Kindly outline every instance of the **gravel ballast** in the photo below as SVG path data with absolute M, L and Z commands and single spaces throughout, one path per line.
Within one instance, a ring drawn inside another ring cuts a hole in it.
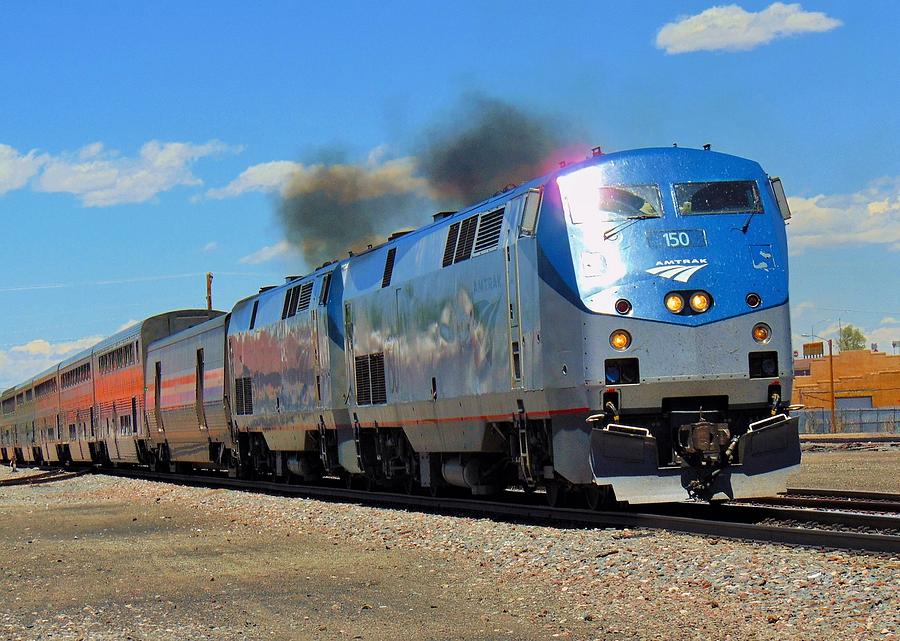
M 0 488 L 0 639 L 549 639 L 897 639 L 900 563 L 897 557 L 787 547 L 642 530 L 558 529 L 223 490 L 214 490 L 91 475 L 44 486 Z

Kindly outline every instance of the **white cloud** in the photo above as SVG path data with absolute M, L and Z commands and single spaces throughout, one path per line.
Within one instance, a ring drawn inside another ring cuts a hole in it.
M 119 325 L 116 329 L 114 333 L 117 333 L 136 325 L 139 321 L 135 319 L 130 319 Z
M 117 151 L 108 151 L 98 142 L 87 145 L 74 154 L 70 153 L 47 159 L 35 186 L 39 191 L 70 193 L 79 198 L 85 206 L 103 207 L 120 204 L 145 202 L 177 186 L 202 184 L 191 170 L 191 165 L 200 158 L 237 150 L 215 140 L 200 145 L 180 142 L 162 142 L 153 140 L 143 145 L 136 157 L 121 156 Z
M 894 317 L 888 316 L 889 317 L 882 318 L 880 322 L 881 325 L 900 325 L 900 319 Z
M 661 28 L 656 37 L 656 46 L 670 55 L 697 51 L 738 51 L 749 50 L 778 38 L 782 38 L 797 34 L 828 31 L 841 26 L 842 22 L 821 12 L 804 11 L 799 3 L 789 4 L 777 2 L 758 12 L 749 12 L 737 5 L 715 6 L 696 15 L 679 17 L 675 22 L 668 23 Z
M 22 187 L 38 172 L 40 168 L 47 160 L 48 156 L 44 154 L 38 154 L 35 149 L 24 155 L 9 145 L 0 144 L 0 195 Z
M 217 250 L 219 246 L 217 241 L 210 241 L 201 248 L 201 252 L 205 254 L 213 252 Z
M 796 197 L 789 198 L 792 215 L 788 228 L 789 242 L 792 253 L 799 253 L 810 247 L 853 243 L 887 245 L 896 250 L 900 250 L 900 177 L 878 179 L 864 189 L 853 194 L 819 195 L 810 198 Z
M 273 161 L 252 166 L 247 169 L 225 187 L 207 190 L 206 197 L 213 199 L 222 199 L 236 197 L 245 193 L 254 191 L 271 192 L 281 191 L 293 177 L 303 171 L 304 167 L 302 164 L 289 161 Z
M 74 340 L 54 343 L 44 339 L 36 339 L 23 344 L 14 346 L 7 350 L 0 350 L 0 389 L 4 389 L 17 384 L 45 370 L 66 358 L 97 343 L 102 337 L 94 336 Z
M 410 157 L 382 161 L 384 150 L 380 147 L 373 150 L 362 164 L 306 165 L 289 161 L 274 161 L 251 166 L 225 187 L 211 189 L 206 192 L 206 197 L 216 199 L 233 198 L 252 191 L 275 193 L 289 197 L 321 190 L 335 189 L 339 185 L 353 186 L 354 192 L 335 194 L 338 198 L 349 201 L 378 197 L 387 194 L 405 193 L 425 190 L 427 186 L 425 179 L 415 176 L 416 162 Z
M 284 239 L 274 245 L 264 247 L 259 250 L 241 258 L 239 262 L 243 264 L 260 264 L 280 257 L 294 255 L 299 256 L 299 251 Z
M 892 326 L 887 326 L 883 325 L 870 330 L 861 329 L 866 337 L 866 346 L 868 349 L 872 343 L 877 344 L 878 350 L 889 354 L 892 353 L 892 341 L 900 341 L 900 329 L 896 325 Z

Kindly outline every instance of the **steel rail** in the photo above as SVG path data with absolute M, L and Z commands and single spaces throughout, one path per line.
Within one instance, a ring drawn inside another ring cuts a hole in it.
M 67 472 L 63 471 L 49 471 L 36 474 L 19 477 L 0 480 L 0 487 L 42 484 L 65 480 L 79 476 L 89 471 L 86 469 Z
M 267 481 L 250 481 L 219 476 L 158 473 L 140 470 L 104 469 L 96 472 L 111 475 L 196 486 L 255 491 L 317 499 L 351 502 L 405 509 L 424 509 L 444 513 L 473 515 L 514 520 L 523 520 L 582 526 L 660 529 L 707 536 L 750 540 L 793 545 L 900 554 L 900 536 L 819 529 L 762 525 L 740 521 L 759 517 L 741 508 L 714 509 L 722 506 L 696 506 L 715 508 L 700 516 L 683 516 L 661 512 L 599 511 L 571 508 L 555 508 L 512 501 L 483 500 L 467 498 L 435 497 L 384 492 L 375 492 L 317 485 L 292 485 Z M 802 519 L 799 510 L 793 510 L 791 519 Z
M 900 502 L 900 493 L 895 493 L 864 491 L 831 489 L 809 488 L 788 488 L 785 492 L 780 494 L 784 496 L 808 496 L 851 499 L 887 501 Z
M 856 499 L 845 498 L 788 496 L 778 496 L 758 499 L 742 499 L 735 502 L 743 504 L 765 504 L 783 506 L 793 506 L 803 508 L 814 508 L 836 510 L 853 510 L 872 511 L 895 514 L 900 513 L 900 502 Z

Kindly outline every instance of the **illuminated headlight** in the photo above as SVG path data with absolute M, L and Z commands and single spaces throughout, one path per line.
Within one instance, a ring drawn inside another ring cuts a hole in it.
M 771 329 L 766 323 L 757 323 L 752 330 L 752 335 L 755 341 L 759 343 L 767 343 L 771 337 Z
M 616 350 L 622 351 L 628 348 L 631 343 L 631 335 L 626 330 L 616 330 L 610 335 L 609 342 L 611 347 Z
M 711 301 L 709 294 L 702 292 L 696 292 L 691 295 L 689 303 L 692 310 L 698 313 L 703 313 L 709 309 Z
M 665 306 L 671 313 L 676 314 L 680 313 L 683 309 L 685 304 L 684 298 L 680 294 L 674 293 L 670 293 L 665 298 Z

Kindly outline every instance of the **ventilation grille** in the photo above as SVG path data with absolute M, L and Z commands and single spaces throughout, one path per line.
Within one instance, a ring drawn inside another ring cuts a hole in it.
M 235 378 L 235 411 L 237 415 L 249 415 L 253 414 L 253 405 L 251 377 Z
M 369 373 L 369 356 L 359 356 L 355 358 L 356 378 L 356 395 L 357 405 L 367 405 L 371 404 L 371 381 Z
M 370 355 L 370 374 L 372 390 L 372 404 L 385 404 L 387 401 L 385 371 L 384 356 L 383 352 Z
M 504 215 L 504 209 L 497 210 L 481 215 L 473 252 L 477 254 L 483 251 L 495 248 L 498 244 Z
M 503 208 L 477 216 L 472 216 L 460 222 L 453 223 L 449 228 L 442 263 L 444 267 L 467 260 L 473 255 L 495 248 L 498 244 L 505 210 Z
M 447 239 L 443 257 L 442 266 L 445 267 L 453 263 L 453 258 L 455 253 L 456 245 L 460 224 L 458 221 L 449 226 Z
M 356 395 L 357 405 L 385 404 L 387 400 L 384 353 L 377 353 L 369 355 L 355 357 L 356 383 Z
M 396 253 L 396 248 L 391 248 L 388 252 L 386 259 L 381 287 L 384 288 L 390 285 L 392 277 L 392 273 L 394 265 Z
M 454 264 L 468 259 L 471 255 L 476 233 L 478 219 L 477 215 L 464 220 L 461 227 L 455 255 Z
M 298 311 L 303 311 L 309 309 L 313 287 L 313 282 L 309 282 L 301 286 L 299 297 Z
M 282 319 L 289 318 L 295 316 L 298 311 L 303 311 L 309 308 L 313 286 L 312 281 L 307 283 L 293 287 L 286 291 L 284 304 L 282 314 Z

